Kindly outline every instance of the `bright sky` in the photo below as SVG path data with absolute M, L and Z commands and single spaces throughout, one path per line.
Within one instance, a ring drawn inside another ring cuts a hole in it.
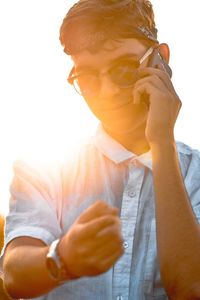
M 67 85 L 66 78 L 69 71 L 71 62 L 63 53 L 59 43 L 58 36 L 59 27 L 64 16 L 69 7 L 76 2 L 73 0 L 1 0 L 0 5 L 0 35 L 1 39 L 0 56 L 0 177 L 0 213 L 5 214 L 8 210 L 9 186 L 12 174 L 12 163 L 14 159 L 34 156 L 41 160 L 58 156 L 66 149 L 67 151 L 81 139 L 94 132 L 97 122 L 89 111 L 81 98 L 75 94 L 72 88 Z M 200 21 L 199 14 L 200 0 L 181 1 L 177 0 L 152 0 L 154 7 L 160 42 L 167 42 L 171 49 L 171 66 L 173 70 L 173 82 L 183 104 L 176 128 L 176 138 L 200 150 L 200 137 L 198 128 L 200 124 L 199 112 L 200 104 L 199 90 L 200 50 L 199 35 Z

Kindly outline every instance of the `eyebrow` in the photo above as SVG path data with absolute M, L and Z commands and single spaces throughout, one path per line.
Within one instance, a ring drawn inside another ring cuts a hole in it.
M 124 54 L 114 59 L 110 62 L 110 66 L 114 65 L 116 62 L 126 59 L 130 59 L 130 58 L 134 61 L 136 62 L 139 61 L 140 57 L 138 55 L 131 53 L 128 53 Z M 82 71 L 93 69 L 93 70 L 97 69 L 92 66 L 82 65 L 84 66 L 78 66 L 74 69 L 78 72 L 84 72 Z

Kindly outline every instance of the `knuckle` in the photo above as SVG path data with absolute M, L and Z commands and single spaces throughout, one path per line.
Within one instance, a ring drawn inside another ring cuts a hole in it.
M 114 217 L 116 224 L 121 224 L 121 221 L 119 216 L 118 215 L 114 216 Z
M 94 207 L 95 211 L 103 213 L 102 212 L 108 213 L 111 209 L 112 211 L 112 207 L 110 207 L 105 201 L 101 200 L 98 200 L 94 203 Z
M 109 215 L 109 220 L 111 220 L 113 224 L 114 225 L 118 225 L 119 224 L 119 220 L 117 219 L 120 219 L 116 216 L 112 216 L 114 215 L 110 216 Z
M 105 219 L 107 222 L 112 224 L 113 225 L 118 226 L 120 221 L 119 222 L 119 217 L 117 216 L 111 215 L 107 215 L 106 214 Z
M 107 206 L 106 202 L 105 202 L 101 200 L 97 200 L 95 203 L 96 206 L 104 208 L 104 207 L 108 207 Z
M 92 206 L 91 205 L 92 209 L 96 211 L 97 209 L 97 211 L 100 210 L 100 211 L 105 208 L 105 202 L 101 201 L 102 200 L 97 200 Z
M 76 241 L 78 236 L 80 235 L 80 232 L 78 224 L 74 224 L 76 225 L 73 225 L 71 229 L 65 234 L 67 234 L 69 239 L 73 241 Z
M 106 215 L 102 217 L 100 221 L 102 223 L 106 225 L 114 225 L 115 221 L 115 218 L 114 217 L 109 215 Z

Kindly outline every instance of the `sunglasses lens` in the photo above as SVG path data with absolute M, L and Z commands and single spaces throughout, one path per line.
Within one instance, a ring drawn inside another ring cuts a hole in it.
M 134 85 L 138 78 L 138 73 L 136 64 L 131 62 L 126 62 L 128 63 L 124 63 L 121 65 L 119 65 L 111 69 L 109 73 L 112 79 L 118 86 L 122 88 L 126 88 L 130 87 Z
M 121 88 L 128 88 L 133 86 L 138 79 L 138 64 L 135 62 L 128 60 L 130 61 L 124 61 L 119 63 L 113 67 L 108 71 L 108 73 L 113 82 Z M 82 95 L 87 97 L 88 96 L 92 97 L 97 95 L 100 89 L 101 83 L 101 79 L 97 73 L 95 72 L 88 72 L 82 74 L 76 78 L 74 79 L 73 84 L 77 92 Z

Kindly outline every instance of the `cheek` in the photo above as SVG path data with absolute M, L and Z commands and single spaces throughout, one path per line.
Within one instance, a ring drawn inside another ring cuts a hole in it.
M 94 114 L 95 112 L 95 107 L 96 107 L 98 102 L 97 99 L 84 98 L 85 102 L 89 108 Z
M 100 120 L 102 119 L 102 112 L 97 108 L 97 104 L 99 102 L 95 99 L 84 99 L 90 111 Z

